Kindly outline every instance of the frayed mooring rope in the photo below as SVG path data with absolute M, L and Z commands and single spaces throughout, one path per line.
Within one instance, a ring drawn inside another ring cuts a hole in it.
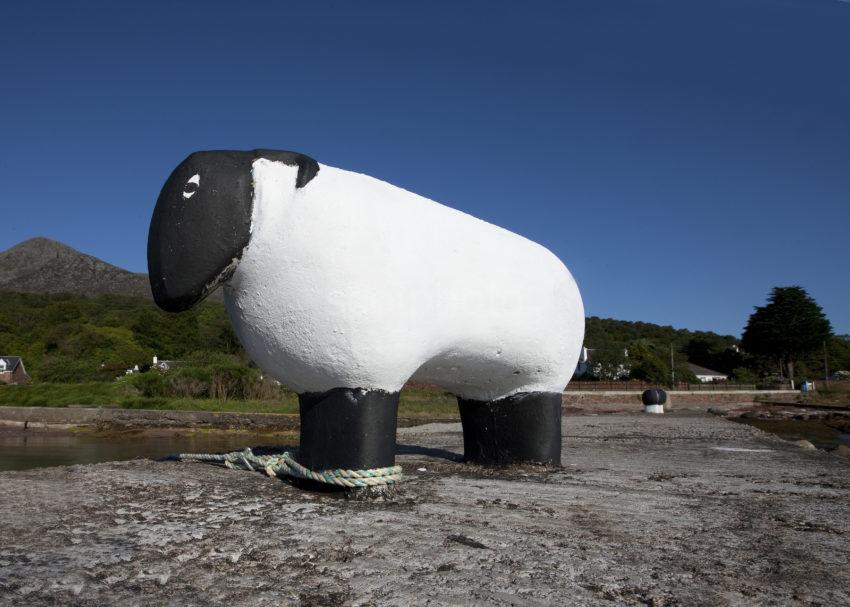
M 255 455 L 249 447 L 241 451 L 236 451 L 224 454 L 179 454 L 172 458 L 181 461 L 192 461 L 222 463 L 228 468 L 255 471 L 263 471 L 271 477 L 282 475 L 297 478 L 312 480 L 317 482 L 349 488 L 377 486 L 392 484 L 400 481 L 402 477 L 402 469 L 399 465 L 388 467 L 362 470 L 336 469 L 313 471 L 301 465 L 287 452 L 281 454 Z

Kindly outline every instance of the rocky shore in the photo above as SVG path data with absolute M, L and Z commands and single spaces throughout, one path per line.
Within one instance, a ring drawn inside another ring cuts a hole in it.
M 810 449 L 821 448 L 829 451 L 838 456 L 850 459 L 850 447 L 847 443 L 847 438 L 850 434 L 850 411 L 845 407 L 821 407 L 793 405 L 774 403 L 773 404 L 727 410 L 710 407 L 709 413 L 752 425 L 760 429 L 773 433 L 802 447 Z
M 501 605 L 600 604 L 661 605 L 850 604 L 850 461 L 817 450 L 806 450 L 755 429 L 714 416 L 678 413 L 663 416 L 617 415 L 565 417 L 562 468 L 483 468 L 460 463 L 461 436 L 458 424 L 429 424 L 399 430 L 399 460 L 408 476 L 393 494 L 349 500 L 338 493 L 314 493 L 262 475 L 195 464 L 141 460 L 0 474 L 0 605 L 321 605 L 494 604 Z

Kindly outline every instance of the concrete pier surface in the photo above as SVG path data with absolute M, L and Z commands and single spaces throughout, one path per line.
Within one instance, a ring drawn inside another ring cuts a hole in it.
M 693 413 L 635 414 L 565 417 L 562 469 L 527 466 L 493 470 L 458 462 L 462 441 L 459 424 L 428 424 L 399 430 L 399 451 L 406 478 L 393 495 L 347 500 L 338 494 L 310 492 L 264 475 L 201 464 L 139 461 L 0 473 L 0 605 L 559 605 L 850 605 L 850 461 L 825 452 L 805 449 L 726 419 Z

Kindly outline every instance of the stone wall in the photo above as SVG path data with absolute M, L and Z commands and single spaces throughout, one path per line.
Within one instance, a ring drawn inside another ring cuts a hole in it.
M 752 404 L 756 402 L 768 401 L 793 402 L 799 397 L 799 392 L 787 390 L 783 391 L 767 391 L 754 390 L 750 391 L 669 391 L 666 408 L 689 409 L 704 409 L 710 407 Z M 610 391 L 606 392 L 594 391 L 568 391 L 563 394 L 563 406 L 596 410 L 642 410 L 641 391 Z
M 204 427 L 250 429 L 298 429 L 298 416 L 281 414 L 191 411 L 138 410 L 132 409 L 85 407 L 25 407 L 3 406 L 0 410 L 0 427 L 53 428 L 80 426 L 100 426 L 114 428 L 129 428 L 166 427 L 183 428 Z

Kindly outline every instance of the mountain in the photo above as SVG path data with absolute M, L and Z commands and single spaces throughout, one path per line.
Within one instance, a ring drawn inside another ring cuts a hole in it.
M 97 258 L 80 252 L 62 243 L 46 238 L 32 238 L 0 253 L 0 291 L 12 291 L 34 293 L 69 293 L 87 295 L 112 294 L 152 298 L 147 274 L 132 272 L 107 263 Z

